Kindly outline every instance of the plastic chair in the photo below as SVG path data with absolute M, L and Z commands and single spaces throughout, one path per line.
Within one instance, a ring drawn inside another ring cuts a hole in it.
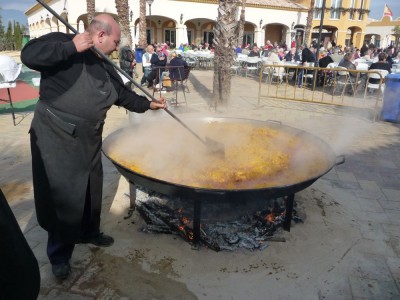
M 384 90 L 384 79 L 388 74 L 389 73 L 387 70 L 373 69 L 372 68 L 371 73 L 368 73 L 366 85 L 364 93 L 364 98 L 365 98 L 368 91 L 369 90 L 377 90 L 382 94 Z M 370 84 L 369 79 L 375 79 L 379 80 L 379 83 L 371 83 Z
M 341 86 L 342 88 L 341 96 L 343 97 L 344 93 L 346 90 L 347 86 L 350 86 L 354 95 L 356 91 L 356 86 L 361 83 L 361 79 L 356 81 L 356 78 L 351 76 L 349 70 L 344 67 L 339 66 L 335 67 L 341 70 L 337 72 L 337 74 L 335 82 L 335 87 L 333 93 L 335 92 L 336 87 Z
M 20 73 L 22 68 L 22 64 L 17 64 L 14 68 L 10 69 L 4 69 L 0 70 L 0 89 L 7 89 L 8 97 L 10 99 L 0 99 L 0 101 L 10 103 L 11 108 L 11 112 L 14 126 L 16 126 L 16 119 L 12 100 L 11 95 L 10 88 L 16 88 L 16 80 Z
M 183 73 L 180 80 L 179 78 L 171 79 L 173 88 L 174 88 L 176 95 L 174 104 L 178 105 L 178 92 L 179 88 L 181 88 L 184 96 L 184 100 L 186 105 L 187 105 L 187 102 L 185 90 L 187 90 L 188 94 L 190 92 L 187 83 L 190 74 L 191 68 L 189 67 L 187 68 L 178 68 L 178 72 L 182 72 L 183 70 Z

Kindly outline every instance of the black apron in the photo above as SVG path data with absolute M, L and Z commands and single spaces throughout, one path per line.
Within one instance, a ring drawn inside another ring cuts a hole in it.
M 87 71 L 84 63 L 81 75 L 72 87 L 62 95 L 50 101 L 39 100 L 36 106 L 35 113 L 30 130 L 31 138 L 32 166 L 35 203 L 38 222 L 46 230 L 59 240 L 66 242 L 75 242 L 82 234 L 82 221 L 93 226 L 92 230 L 99 230 L 102 195 L 103 173 L 101 161 L 102 132 L 105 117 L 108 110 L 117 100 L 117 93 L 106 70 L 107 80 L 103 81 L 93 78 Z M 90 211 L 90 220 L 82 220 L 86 197 L 89 202 L 86 206 Z

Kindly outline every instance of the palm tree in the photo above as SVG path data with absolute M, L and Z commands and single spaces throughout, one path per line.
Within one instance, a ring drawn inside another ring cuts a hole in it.
M 140 7 L 139 26 L 139 44 L 141 48 L 144 48 L 145 47 L 147 42 L 146 31 L 146 2 L 145 0 L 141 0 L 139 1 Z
M 245 8 L 246 0 L 242 0 L 242 7 L 239 21 L 238 32 L 238 41 L 237 46 L 242 46 L 243 41 L 243 37 L 245 21 Z
M 129 9 L 128 0 L 115 0 L 116 8 L 118 16 L 122 35 L 126 37 L 127 37 L 129 45 L 132 46 L 132 40 L 129 21 Z
M 90 24 L 92 20 L 95 16 L 95 0 L 87 0 L 87 13 L 88 25 Z
M 304 34 L 304 38 L 303 42 L 309 44 L 310 32 L 311 34 L 312 26 L 313 17 L 315 2 L 315 0 L 311 0 L 310 5 L 310 7 L 308 11 L 306 26 Z
M 236 19 L 238 14 L 238 7 L 241 0 L 235 0 L 231 1 L 219 1 L 218 12 L 218 16 L 214 30 L 214 38 L 213 42 L 215 47 L 214 68 L 213 93 L 213 104 L 215 109 L 219 106 L 227 107 L 230 101 L 231 83 L 231 72 L 230 68 L 234 60 L 235 54 L 235 47 L 238 41 L 238 31 L 239 23 Z

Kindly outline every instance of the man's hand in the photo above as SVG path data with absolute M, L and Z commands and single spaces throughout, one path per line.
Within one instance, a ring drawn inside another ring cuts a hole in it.
M 91 37 L 90 36 L 89 32 L 83 32 L 85 33 L 77 34 L 73 39 L 73 41 L 77 50 L 78 53 L 83 52 L 89 49 L 94 46 L 94 43 Z
M 162 97 L 157 101 L 151 101 L 150 105 L 150 109 L 154 110 L 163 109 L 167 108 L 166 101 L 167 100 L 163 97 Z

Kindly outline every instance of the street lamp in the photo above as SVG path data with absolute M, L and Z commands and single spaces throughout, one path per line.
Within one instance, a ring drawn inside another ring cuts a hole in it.
M 149 21 L 150 25 L 149 23 L 150 37 L 150 43 L 151 41 L 151 5 L 153 4 L 154 0 L 146 0 L 146 2 L 149 6 Z

